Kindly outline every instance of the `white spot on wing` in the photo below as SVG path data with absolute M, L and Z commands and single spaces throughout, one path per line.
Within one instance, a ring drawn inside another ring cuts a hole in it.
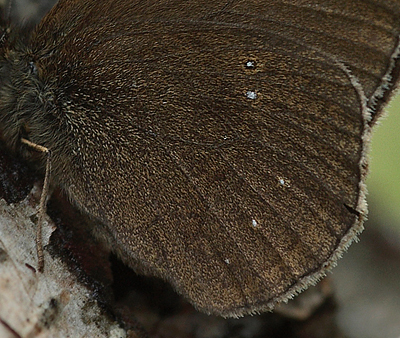
M 282 177 L 277 177 L 279 186 L 286 187 L 290 187 L 290 180 L 286 179 Z
M 250 91 L 250 90 L 246 92 L 246 96 L 248 99 L 255 100 L 257 97 L 257 93 L 254 91 Z
M 255 62 L 250 60 L 246 62 L 246 67 L 249 68 L 254 68 L 255 66 Z

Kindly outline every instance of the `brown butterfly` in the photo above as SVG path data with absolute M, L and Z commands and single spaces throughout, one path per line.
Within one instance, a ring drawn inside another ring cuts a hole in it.
M 37 154 L 20 140 L 28 140 L 51 151 L 51 183 L 61 187 L 78 207 L 103 225 L 92 230 L 137 272 L 164 278 L 201 311 L 227 316 L 239 316 L 272 309 L 276 303 L 287 300 L 323 277 L 361 230 L 366 211 L 364 182 L 367 170 L 366 156 L 371 129 L 399 76 L 398 58 L 400 26 L 400 1 L 242 0 L 221 1 L 187 0 L 60 0 L 27 38 L 16 28 L 3 28 L 0 42 L 0 134 L 9 147 L 29 158 Z M 46 156 L 41 154 L 41 163 L 44 169 Z

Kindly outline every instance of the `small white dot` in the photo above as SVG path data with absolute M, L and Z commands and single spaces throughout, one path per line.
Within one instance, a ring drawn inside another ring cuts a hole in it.
M 253 227 L 257 227 L 258 224 L 256 220 L 254 219 L 253 218 L 252 223 Z
M 225 258 L 225 263 L 228 264 L 230 264 L 230 260 L 227 258 L 226 260 Z
M 247 91 L 246 93 L 246 97 L 252 100 L 255 100 L 257 97 L 257 93 L 254 91 Z
M 254 68 L 255 64 L 254 61 L 247 61 L 246 63 L 246 67 L 249 68 Z
M 279 179 L 279 183 L 282 185 L 285 185 L 285 183 L 284 179 Z

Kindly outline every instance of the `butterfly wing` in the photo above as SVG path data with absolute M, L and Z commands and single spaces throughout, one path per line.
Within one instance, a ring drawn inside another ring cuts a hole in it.
M 104 223 L 108 242 L 132 267 L 167 280 L 203 312 L 234 316 L 272 309 L 276 302 L 286 300 L 323 276 L 361 230 L 366 211 L 364 184 L 366 165 L 365 156 L 370 129 L 391 85 L 390 76 L 397 77 L 396 58 L 399 30 L 399 4 L 379 1 L 314 1 L 307 5 L 302 1 L 117 1 L 61 1 L 40 24 L 31 42 L 37 65 L 52 89 L 53 109 L 48 111 L 58 123 L 57 128 L 69 138 L 65 144 L 40 136 L 32 140 L 53 149 L 55 178 L 81 208 Z M 54 123 L 45 134 L 53 135 Z

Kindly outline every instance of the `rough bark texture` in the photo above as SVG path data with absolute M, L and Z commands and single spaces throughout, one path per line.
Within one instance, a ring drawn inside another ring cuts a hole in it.
M 8 205 L 4 200 L 0 200 L 0 298 L 0 327 L 4 333 L 3 337 L 85 337 L 126 337 L 127 333 L 118 323 L 105 313 L 93 296 L 92 291 L 78 281 L 76 277 L 58 257 L 54 258 L 45 249 L 45 269 L 43 273 L 38 273 L 35 269 L 37 263 L 35 241 L 36 225 L 32 221 L 36 214 L 35 188 L 33 193 L 19 203 Z M 56 228 L 49 218 L 44 227 L 44 242 L 47 246 L 50 235 Z

